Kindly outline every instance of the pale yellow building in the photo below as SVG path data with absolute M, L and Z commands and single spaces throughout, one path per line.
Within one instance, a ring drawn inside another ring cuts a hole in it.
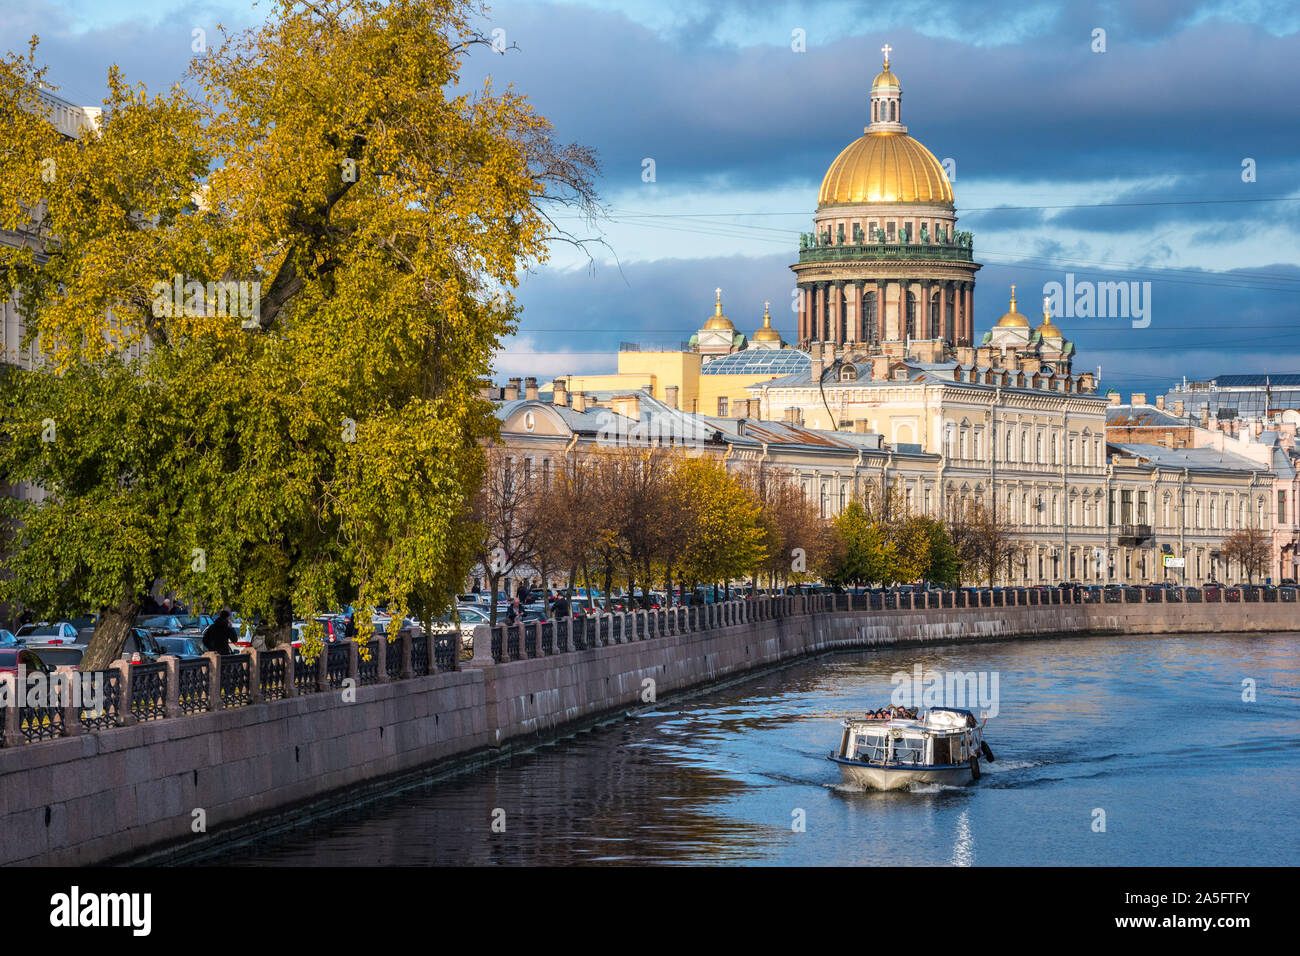
M 569 393 L 582 392 L 599 399 L 643 389 L 658 400 L 688 412 L 726 416 L 749 398 L 749 386 L 811 367 L 809 354 L 786 346 L 778 331 L 771 326 L 770 304 L 766 304 L 762 324 L 750 338 L 737 331 L 731 319 L 723 311 L 721 291 L 717 289 L 714 310 L 684 348 L 648 348 L 627 344 L 619 349 L 616 374 L 563 376 L 563 389 Z M 540 387 L 542 393 L 555 392 L 555 380 Z

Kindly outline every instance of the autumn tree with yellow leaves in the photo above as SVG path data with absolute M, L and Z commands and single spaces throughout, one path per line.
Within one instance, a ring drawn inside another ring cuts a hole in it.
M 442 610 L 472 564 L 480 534 L 469 508 L 485 471 L 480 442 L 497 431 L 491 408 L 476 389 L 516 314 L 509 292 L 521 268 L 545 258 L 557 204 L 592 211 L 592 153 L 556 142 L 550 126 L 517 92 L 459 86 L 463 59 L 490 42 L 471 27 L 467 6 L 451 0 L 277 0 L 263 26 L 226 37 L 192 63 L 194 89 L 148 94 L 111 70 L 102 122 L 76 140 L 61 139 L 42 115 L 35 92 L 46 77 L 32 48 L 0 60 L 0 226 L 23 237 L 18 246 L 0 246 L 0 295 L 17 294 L 40 370 L 6 372 L 0 479 L 42 486 L 48 497 L 38 505 L 9 502 L 20 527 L 7 558 L 3 597 L 45 615 L 97 609 L 101 615 L 82 666 L 103 668 L 116 656 L 141 599 L 159 578 L 187 599 L 210 607 L 228 602 L 269 620 L 268 640 L 286 637 L 292 619 L 348 601 L 431 617 Z

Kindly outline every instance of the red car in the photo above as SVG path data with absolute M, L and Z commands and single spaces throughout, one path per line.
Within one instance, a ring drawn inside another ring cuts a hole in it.
M 27 673 L 40 672 L 48 672 L 52 670 L 35 652 L 22 648 L 0 648 L 0 673 L 17 673 L 18 667 L 21 664 Z

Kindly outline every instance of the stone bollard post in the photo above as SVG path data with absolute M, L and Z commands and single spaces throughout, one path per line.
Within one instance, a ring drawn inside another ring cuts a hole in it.
M 21 729 L 21 695 L 25 692 L 25 688 L 19 689 L 16 673 L 0 673 L 0 705 L 4 709 L 3 744 L 5 748 L 21 747 L 25 742 Z
M 473 655 L 471 663 L 477 667 L 489 666 L 495 663 L 492 654 L 492 628 L 488 625 L 478 625 L 474 628 L 472 645 Z M 433 645 L 434 636 L 430 635 L 430 649 Z
M 412 673 L 412 648 L 415 635 L 410 630 L 404 630 L 400 636 L 399 652 L 401 656 L 399 678 L 403 680 L 411 679 Z
M 387 670 L 388 638 L 387 634 L 382 635 L 377 635 L 376 650 L 377 682 L 382 683 L 388 682 Z
M 208 705 L 209 711 L 217 711 L 222 709 L 221 694 L 221 655 L 214 651 L 205 652 L 203 656 L 209 663 L 208 672 L 209 682 Z
M 109 667 L 120 672 L 117 726 L 127 726 L 134 725 L 137 721 L 131 707 L 132 691 L 132 682 L 131 663 L 120 659 L 113 662 Z
M 295 649 L 291 642 L 284 645 L 285 659 L 285 682 L 284 693 L 286 698 L 298 696 L 296 681 L 296 672 Z
M 545 651 L 542 639 L 542 633 L 543 625 L 541 621 L 537 621 L 532 624 L 534 631 L 534 654 L 531 656 L 541 657 L 545 656 Z M 528 656 L 525 650 L 525 656 Z
M 180 659 L 173 655 L 163 655 L 158 662 L 166 664 L 166 676 L 165 714 L 167 718 L 181 717 L 179 678 L 180 668 Z M 80 727 L 80 719 L 77 722 Z
M 249 660 L 249 705 L 261 703 L 263 699 L 260 676 L 261 662 L 261 656 L 263 652 L 251 646 L 246 655 Z
M 319 692 L 325 692 L 330 689 L 329 684 L 328 669 L 329 647 L 329 643 L 323 643 L 321 649 L 320 654 L 316 661 L 317 677 L 317 686 Z
M 63 717 L 63 736 L 79 736 L 85 731 L 80 719 L 81 705 L 81 684 L 79 672 L 69 665 L 64 665 L 56 667 L 49 689 L 48 705 L 52 708 L 58 708 Z
M 347 678 L 351 680 L 353 688 L 357 688 L 360 684 L 359 677 L 359 647 L 356 638 L 344 640 L 348 651 L 348 667 Z
M 452 666 L 452 670 L 460 671 L 461 667 L 461 658 L 463 651 L 463 635 L 457 627 L 449 637 L 449 641 L 451 650 Z

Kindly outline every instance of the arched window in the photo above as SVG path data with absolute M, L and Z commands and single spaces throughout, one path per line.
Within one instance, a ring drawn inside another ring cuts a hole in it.
M 1014 434 L 1009 431 L 1006 438 L 1006 448 L 1005 457 L 1008 462 L 1012 460 L 1014 448 Z
M 1035 462 L 1040 464 L 1044 462 L 1042 442 L 1042 435 L 1040 432 L 1036 437 L 1036 447 Z
M 916 339 L 916 317 L 917 303 L 915 294 L 908 292 L 907 297 L 906 337 L 910 339 Z
M 937 339 L 940 337 L 940 324 L 939 297 L 937 291 L 931 295 L 929 313 L 930 327 L 928 338 Z
M 860 341 L 872 345 L 880 344 L 877 325 L 877 301 L 875 292 L 864 292 L 863 297 L 861 324 L 862 324 Z
M 1022 432 L 1021 437 L 1021 451 L 1020 460 L 1026 462 L 1030 461 L 1029 460 L 1028 432 Z

